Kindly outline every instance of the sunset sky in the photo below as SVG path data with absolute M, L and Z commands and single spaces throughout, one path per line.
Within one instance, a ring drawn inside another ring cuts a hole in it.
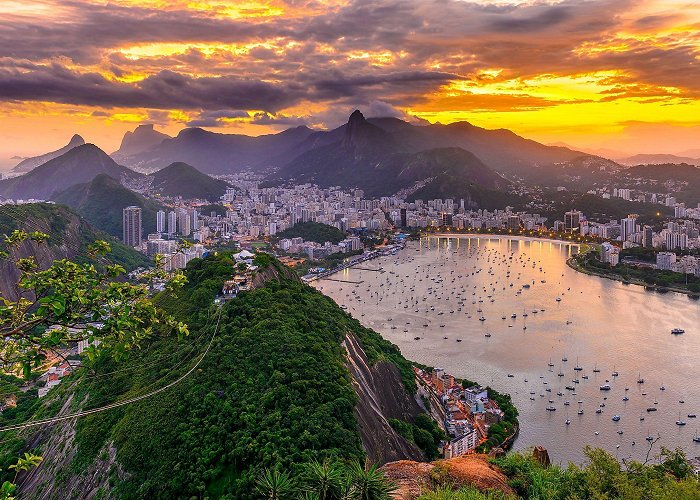
M 629 153 L 677 153 L 700 148 L 700 1 L 666 0 L 398 0 L 394 1 L 214 0 L 31 0 L 0 0 L 0 167 L 16 163 L 11 157 L 33 155 L 63 146 L 75 132 L 111 153 L 117 148 L 124 132 L 143 122 L 155 123 L 157 129 L 173 135 L 186 126 L 199 126 L 218 132 L 263 134 L 302 124 L 321 128 L 339 126 L 356 107 L 369 116 L 399 116 L 413 121 L 450 122 L 463 120 L 488 128 L 504 128 L 545 143 L 563 142 L 582 148 L 607 148 Z

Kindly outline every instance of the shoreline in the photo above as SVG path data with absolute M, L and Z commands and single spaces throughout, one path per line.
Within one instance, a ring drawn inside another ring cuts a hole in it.
M 509 239 L 529 241 L 539 241 L 577 246 L 593 245 L 591 243 L 583 242 L 579 242 L 549 238 L 542 238 L 535 236 L 506 234 L 488 233 L 419 233 L 421 237 L 444 237 L 448 238 L 469 237 L 505 239 Z
M 620 282 L 626 285 L 633 285 L 643 287 L 645 291 L 650 291 L 660 293 L 667 293 L 671 292 L 686 295 L 689 299 L 698 300 L 699 297 L 697 293 L 686 289 L 667 286 L 659 288 L 658 286 L 634 279 L 623 279 L 620 275 L 614 274 L 605 274 L 594 271 L 582 266 L 576 261 L 576 257 L 584 253 L 580 253 L 575 256 L 570 257 L 566 261 L 567 266 L 577 272 L 588 275 Z
M 667 293 L 672 292 L 685 295 L 689 298 L 695 300 L 699 298 L 697 293 L 683 288 L 679 288 L 668 286 L 660 288 L 656 285 L 651 285 L 642 281 L 631 279 L 625 280 L 621 276 L 613 274 L 605 274 L 596 272 L 580 265 L 576 261 L 577 257 L 591 251 L 595 244 L 578 242 L 548 238 L 541 238 L 534 236 L 480 233 L 419 233 L 421 237 L 425 236 L 446 237 L 484 237 L 502 239 L 510 239 L 532 241 L 536 240 L 554 243 L 561 243 L 569 245 L 573 245 L 584 249 L 575 255 L 566 259 L 567 266 L 577 272 L 588 275 L 620 282 L 624 284 L 634 285 L 643 287 L 647 291 L 651 291 L 661 293 Z

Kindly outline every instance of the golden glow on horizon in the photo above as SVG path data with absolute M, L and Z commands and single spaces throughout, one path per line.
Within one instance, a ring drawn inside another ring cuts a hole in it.
M 393 18 L 369 30 L 361 24 L 365 17 L 344 18 L 344 9 L 352 0 L 301 3 L 280 0 L 78 0 L 68 5 L 57 0 L 17 1 L 0 1 L 0 21 L 38 20 L 40 25 L 68 26 L 82 21 L 89 6 L 144 9 L 143 17 L 187 13 L 200 22 L 232 23 L 230 29 L 181 36 L 180 32 L 142 33 L 85 43 L 76 49 L 34 60 L 30 52 L 9 69 L 13 74 L 26 75 L 37 69 L 57 66 L 74 73 L 101 76 L 125 94 L 138 91 L 164 69 L 193 78 L 235 77 L 256 82 L 277 83 L 283 93 L 289 81 L 295 97 L 262 111 L 259 101 L 240 108 L 250 116 L 239 118 L 218 118 L 215 131 L 259 134 L 277 131 L 301 116 L 313 127 L 338 126 L 333 110 L 341 114 L 352 106 L 369 107 L 373 100 L 388 104 L 399 111 L 432 122 L 448 123 L 463 120 L 488 128 L 505 128 L 542 142 L 563 142 L 584 146 L 622 147 L 631 152 L 675 152 L 692 147 L 692 130 L 700 131 L 700 3 L 689 0 L 638 0 L 610 15 L 610 29 L 592 30 L 591 35 L 547 30 L 527 37 L 514 32 L 487 31 L 491 18 L 477 27 L 449 32 L 450 18 L 413 38 L 401 36 L 402 21 Z M 154 121 L 158 128 L 172 134 L 211 110 L 180 102 L 171 109 L 128 108 L 118 100 L 99 106 L 64 104 L 87 101 L 62 99 L 50 102 L 5 100 L 0 108 L 0 164 L 12 153 L 41 153 L 45 148 L 31 140 L 15 152 L 16 137 L 39 130 L 42 116 L 49 127 L 61 129 L 60 116 L 67 135 L 88 125 L 86 140 L 112 145 L 120 140 L 123 129 L 144 121 Z M 462 4 L 511 5 L 513 10 L 557 6 L 558 0 L 465 0 Z M 434 71 L 447 76 L 407 85 L 399 75 Z M 629 131 L 642 125 L 648 130 L 679 130 L 668 140 L 649 141 L 653 134 Z M 325 14 L 313 37 L 294 34 Z M 260 115 L 287 117 L 278 126 L 260 118 Z M 679 64 L 656 71 L 659 61 L 677 60 Z M 250 24 L 255 28 L 239 36 L 237 30 Z M 357 37 L 352 29 L 338 34 L 337 28 L 357 27 Z M 345 83 L 359 79 L 355 88 L 345 89 Z M 421 29 L 407 20 L 406 31 Z M 387 84 L 382 77 L 397 77 Z M 550 58 L 547 50 L 560 51 Z M 378 35 L 388 32 L 388 42 Z M 221 111 L 232 108 L 222 103 Z

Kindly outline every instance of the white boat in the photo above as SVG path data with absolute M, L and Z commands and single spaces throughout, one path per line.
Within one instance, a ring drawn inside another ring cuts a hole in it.
M 675 328 L 671 330 L 671 333 L 675 335 L 679 335 L 685 333 L 685 330 L 684 330 L 680 328 Z

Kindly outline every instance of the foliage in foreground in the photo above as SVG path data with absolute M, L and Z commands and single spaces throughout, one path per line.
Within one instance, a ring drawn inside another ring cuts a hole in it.
M 587 460 L 583 466 L 570 465 L 566 468 L 555 465 L 544 467 L 530 456 L 520 453 L 512 453 L 494 461 L 502 470 L 509 479 L 509 483 L 516 493 L 526 499 L 537 499 L 568 500 L 593 498 L 600 499 L 642 500 L 647 499 L 700 499 L 700 484 L 691 469 L 682 450 L 671 451 L 662 449 L 655 463 L 646 465 L 636 462 L 621 462 L 604 450 L 587 447 L 585 451 Z
M 59 350 L 69 343 L 84 340 L 99 342 L 88 349 L 88 355 L 93 356 L 102 350 L 109 349 L 116 358 L 137 347 L 157 329 L 174 329 L 180 334 L 187 334 L 187 326 L 164 313 L 151 302 L 148 286 L 117 280 L 126 271 L 121 265 L 108 263 L 96 265 L 112 248 L 105 241 L 95 241 L 88 247 L 92 262 L 78 263 L 64 259 L 55 261 L 46 269 L 41 269 L 34 256 L 22 257 L 20 250 L 25 241 L 41 246 L 47 244 L 51 235 L 37 231 L 30 233 L 17 229 L 3 239 L 5 248 L 0 253 L 0 260 L 9 262 L 21 273 L 15 287 L 18 297 L 16 301 L 0 296 L 0 360 L 5 370 L 12 371 L 20 369 L 25 378 L 29 378 L 33 368 L 41 366 L 51 352 L 60 356 Z M 183 283 L 180 275 L 167 285 L 173 288 Z M 165 278 L 163 271 L 158 268 L 152 273 L 152 278 Z
M 352 461 L 348 463 L 339 461 L 313 461 L 296 467 L 296 475 L 276 468 L 263 470 L 258 476 L 256 482 L 256 491 L 259 496 L 268 500 L 299 499 L 332 500 L 390 500 L 391 494 L 396 488 L 375 465 L 363 464 L 358 461 Z

